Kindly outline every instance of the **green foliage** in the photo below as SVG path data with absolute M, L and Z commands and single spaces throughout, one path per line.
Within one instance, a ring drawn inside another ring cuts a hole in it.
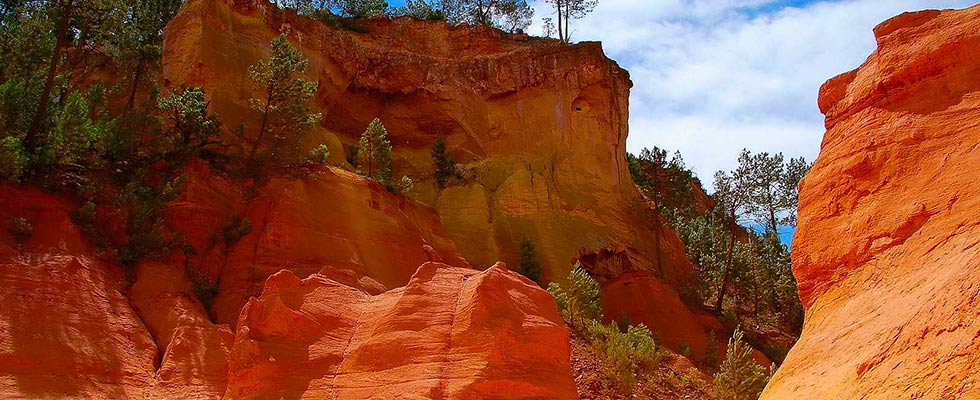
M 593 10 L 598 5 L 598 0 L 546 0 L 546 3 L 552 5 L 557 16 L 557 30 L 560 40 L 566 43 L 571 42 L 571 31 L 569 27 L 569 21 L 573 19 L 580 19 Z
M 317 165 L 326 165 L 329 158 L 330 153 L 329 148 L 326 144 L 321 144 L 312 150 L 307 158 L 307 163 Z
M 721 365 L 718 373 L 714 375 L 715 393 L 720 400 L 734 400 L 757 399 L 768 380 L 769 376 L 766 369 L 756 363 L 752 358 L 751 348 L 743 341 L 743 333 L 737 329 L 729 342 L 725 360 Z
M 538 282 L 541 277 L 541 267 L 537 255 L 533 239 L 529 237 L 525 236 L 521 245 L 521 258 L 518 267 L 518 272 L 534 282 Z
M 346 153 L 345 158 L 348 164 L 355 168 L 359 167 L 358 166 L 358 161 L 359 147 L 354 144 L 348 144 Z
M 400 8 L 396 11 L 396 14 L 410 16 L 425 20 L 446 20 L 447 16 L 444 10 L 438 7 L 438 5 L 426 0 L 407 0 L 404 6 Z
M 251 221 L 246 217 L 236 217 L 225 226 L 222 229 L 221 234 L 226 246 L 230 246 L 241 240 L 241 238 L 248 234 L 251 230 Z
M 204 274 L 196 270 L 188 269 L 188 277 L 190 280 L 194 293 L 203 306 L 206 311 L 210 309 L 213 304 L 215 298 L 219 292 L 219 286 L 217 282 L 213 282 Z
M 387 138 L 387 131 L 379 119 L 375 118 L 369 125 L 360 138 L 357 159 L 358 173 L 378 181 L 384 183 L 390 180 L 392 174 L 391 159 L 391 153 L 392 147 L 390 142 Z
M 321 114 L 312 112 L 309 103 L 317 88 L 317 83 L 298 76 L 307 68 L 308 61 L 301 52 L 289 45 L 284 34 L 272 39 L 272 58 L 260 60 L 247 71 L 254 86 L 261 93 L 261 97 L 249 99 L 249 107 L 261 114 L 261 121 L 247 158 L 247 164 L 250 169 L 257 169 L 255 162 L 273 161 L 281 165 L 293 165 L 301 163 L 306 154 L 300 154 L 299 147 L 301 139 L 311 131 L 321 118 Z M 266 143 L 267 135 L 274 139 L 270 145 Z M 263 153 L 259 153 L 259 149 L 264 149 Z
M 434 142 L 431 153 L 436 169 L 434 174 L 437 185 L 441 188 L 445 186 L 451 178 L 460 176 L 456 163 L 449 155 L 447 151 L 445 141 L 440 138 Z
M 684 215 L 689 215 L 693 214 L 692 206 L 695 202 L 692 183 L 697 182 L 693 174 L 686 166 L 680 153 L 676 152 L 668 161 L 666 150 L 655 147 L 651 150 L 646 148 L 642 149 L 639 156 L 627 153 L 628 168 L 636 184 L 649 196 L 653 199 L 663 214 L 680 213 Z
M 34 89 L 38 83 L 33 80 L 37 79 L 30 76 L 26 79 L 11 78 L 0 84 L 0 134 L 21 135 L 29 129 L 33 110 L 38 100 L 38 93 Z
M 677 344 L 678 352 L 678 353 L 687 358 L 691 358 L 692 354 L 692 349 L 687 343 L 681 342 Z
M 381 184 L 391 193 L 397 194 L 401 194 L 409 191 L 414 188 L 414 182 L 409 176 L 404 176 L 397 182 L 389 180 Z
M 555 298 L 558 309 L 571 328 L 581 330 L 586 328 L 588 321 L 600 320 L 602 316 L 601 300 L 601 288 L 598 282 L 589 275 L 582 267 L 580 263 L 576 263 L 572 268 L 568 276 L 568 288 L 563 288 L 560 284 L 553 282 L 549 284 L 547 290 Z
M 163 111 L 172 126 L 166 132 L 168 139 L 172 145 L 167 147 L 181 154 L 195 154 L 206 146 L 219 143 L 220 123 L 215 115 L 207 112 L 208 105 L 203 88 L 182 88 L 173 92 L 169 97 L 161 98 L 158 103 L 158 108 Z
M 339 12 L 342 17 L 365 18 L 374 16 L 385 15 L 388 9 L 388 3 L 383 0 L 330 0 L 333 5 Z
M 97 167 L 102 164 L 111 129 L 110 125 L 93 121 L 90 116 L 91 111 L 85 98 L 78 92 L 72 92 L 67 99 L 64 108 L 53 118 L 53 126 L 46 139 L 46 145 L 39 149 L 45 164 L 60 168 L 88 168 Z
M 23 217 L 14 217 L 9 221 L 8 232 L 14 237 L 15 241 L 22 244 L 28 240 L 33 233 L 33 226 L 27 218 Z
M 93 234 L 95 230 L 96 216 L 96 204 L 91 201 L 87 201 L 79 209 L 72 213 L 72 216 L 76 224 L 84 231 L 89 234 Z
M 21 143 L 20 139 L 14 136 L 8 136 L 0 139 L 0 179 L 12 182 L 18 182 L 23 174 L 29 160 Z
M 638 381 L 658 367 L 663 357 L 663 352 L 659 350 L 649 329 L 641 324 L 637 326 L 629 326 L 624 333 L 615 323 L 605 324 L 593 320 L 588 323 L 586 334 L 596 351 L 604 357 L 601 363 L 601 372 L 622 390 L 628 393 L 632 393 Z
M 141 174 L 127 183 L 117 200 L 117 204 L 125 209 L 129 210 L 126 233 L 126 241 L 117 247 L 117 256 L 124 265 L 131 266 L 144 257 L 160 255 L 169 250 L 171 244 L 170 237 L 165 222 L 159 213 L 165 203 L 176 197 L 178 190 L 182 185 L 185 178 L 181 176 L 165 181 L 166 183 L 160 186 L 154 185 Z

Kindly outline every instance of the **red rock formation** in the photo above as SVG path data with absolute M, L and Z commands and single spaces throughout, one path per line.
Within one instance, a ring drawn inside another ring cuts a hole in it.
M 0 233 L 0 375 L 0 398 L 20 397 L 41 398 L 72 396 L 85 398 L 97 392 L 103 398 L 145 397 L 152 385 L 157 352 L 152 339 L 131 307 L 124 293 L 126 283 L 122 268 L 100 260 L 92 247 L 71 221 L 66 210 L 72 209 L 71 203 L 37 191 L 4 185 L 0 189 L 0 221 L 4 228 Z M 7 226 L 15 218 L 25 218 L 33 228 L 28 237 L 14 238 Z
M 202 85 L 212 100 L 210 105 L 229 127 L 242 122 L 255 126 L 254 113 L 247 109 L 247 100 L 253 93 L 245 70 L 268 53 L 270 39 L 282 33 L 311 60 L 307 75 L 320 85 L 313 105 L 325 115 L 314 137 L 330 146 L 334 163 L 343 164 L 347 143 L 353 143 L 373 118 L 380 117 L 393 141 L 396 173 L 411 175 L 418 183 L 410 195 L 435 208 L 461 253 L 474 265 L 486 266 L 500 259 L 516 264 L 524 235 L 534 238 L 544 269 L 542 281 L 563 280 L 576 253 L 614 246 L 630 252 L 635 270 L 664 271 L 664 279 L 674 284 L 685 280 L 692 267 L 685 257 L 657 239 L 666 228 L 644 223 L 640 211 L 647 208 L 630 178 L 625 159 L 629 79 L 627 73 L 604 56 L 598 42 L 566 46 L 555 41 L 506 34 L 486 27 L 452 26 L 439 22 L 380 18 L 359 22 L 368 33 L 359 33 L 281 11 L 261 1 L 201 0 L 187 2 L 182 13 L 168 25 L 165 36 L 164 76 L 169 86 Z M 453 156 L 469 170 L 469 181 L 437 190 L 431 179 L 434 168 L 430 153 L 432 142 L 444 137 Z
M 799 224 L 793 243 L 794 270 L 807 311 L 802 336 L 764 393 L 765 399 L 980 398 L 980 313 L 980 233 L 976 170 L 980 164 L 980 6 L 960 11 L 927 11 L 903 14 L 879 25 L 875 30 L 879 47 L 860 68 L 829 80 L 821 89 L 819 104 L 827 119 L 827 131 L 819 158 L 801 185 Z
M 219 293 L 211 311 L 217 322 L 234 324 L 242 307 L 250 296 L 258 295 L 266 278 L 285 268 L 303 277 L 319 272 L 343 282 L 376 293 L 404 285 L 421 263 L 438 260 L 461 268 L 470 266 L 457 253 L 454 244 L 447 236 L 437 215 L 430 209 L 399 195 L 390 193 L 378 184 L 357 175 L 336 169 L 325 169 L 312 179 L 276 178 L 256 189 L 254 199 L 244 200 L 244 188 L 213 172 L 203 163 L 194 163 L 188 169 L 181 196 L 170 204 L 165 212 L 169 224 L 185 236 L 196 254 L 189 256 L 190 263 L 219 285 Z M 221 236 L 223 228 L 237 217 L 247 218 L 251 225 L 248 233 L 229 246 Z
M 569 366 L 568 334 L 547 292 L 500 264 L 484 272 L 437 263 L 425 263 L 408 281 L 407 286 L 375 296 L 368 293 L 376 289 L 332 267 L 323 268 L 336 279 L 317 273 L 302 281 L 289 269 L 270 277 L 260 297 L 251 299 L 242 314 L 235 334 L 225 325 L 213 325 L 195 297 L 182 265 L 150 260 L 137 265 L 134 285 L 128 289 L 123 267 L 104 261 L 67 216 L 77 206 L 36 190 L 3 186 L 0 195 L 0 222 L 24 216 L 34 228 L 29 236 L 14 237 L 7 228 L 0 235 L 0 351 L 0 397 L 159 398 L 206 399 L 336 395 L 340 398 L 395 398 L 403 396 L 450 396 L 454 398 L 577 398 Z
M 374 296 L 317 275 L 301 280 L 287 270 L 269 278 L 261 297 L 251 299 L 242 314 L 229 368 L 230 383 L 226 398 L 291 398 L 301 396 L 313 398 L 530 398 L 577 399 L 569 365 L 568 333 L 547 293 L 501 264 L 482 272 L 429 262 L 421 267 L 405 287 Z

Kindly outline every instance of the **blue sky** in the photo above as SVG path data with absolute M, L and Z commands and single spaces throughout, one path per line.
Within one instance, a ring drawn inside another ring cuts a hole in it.
M 635 152 L 644 147 L 656 146 L 681 151 L 689 165 L 708 186 L 715 170 L 734 168 L 739 150 L 782 152 L 787 156 L 804 156 L 811 161 L 816 157 L 824 131 L 823 118 L 815 104 L 819 86 L 831 77 L 857 67 L 876 48 L 872 30 L 879 22 L 905 11 L 933 8 L 963 8 L 978 0 L 601 0 L 597 8 L 583 20 L 572 22 L 573 41 L 602 41 L 606 53 L 632 74 L 629 150 Z M 529 0 L 537 13 L 529 33 L 540 34 L 541 19 L 553 12 L 543 0 Z M 393 4 L 401 5 L 404 0 L 388 0 Z
M 755 151 L 782 152 L 787 156 L 803 156 L 812 161 L 817 156 L 824 131 L 823 118 L 815 104 L 819 87 L 829 78 L 859 66 L 877 45 L 871 31 L 878 23 L 902 12 L 932 8 L 962 8 L 974 4 L 974 0 L 601 0 L 596 10 L 581 21 L 572 21 L 573 40 L 601 40 L 608 56 L 630 71 L 634 85 L 631 96 L 629 151 L 655 146 L 682 152 L 688 164 L 708 186 L 715 170 L 732 170 L 742 147 Z M 552 11 L 543 1 L 533 0 L 537 22 Z M 541 32 L 537 25 L 530 28 L 531 33 Z

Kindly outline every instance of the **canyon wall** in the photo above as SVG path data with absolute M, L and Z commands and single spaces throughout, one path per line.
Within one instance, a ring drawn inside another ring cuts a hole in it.
M 826 116 L 827 132 L 817 161 L 800 186 L 799 222 L 793 242 L 793 264 L 806 314 L 802 336 L 764 392 L 763 399 L 807 398 L 812 399 L 955 399 L 980 398 L 980 258 L 980 199 L 976 176 L 980 166 L 980 5 L 965 10 L 929 11 L 902 14 L 875 27 L 878 49 L 857 69 L 829 80 L 820 90 L 819 107 Z
M 579 260 L 605 284 L 607 318 L 626 316 L 664 334 L 667 344 L 689 343 L 700 355 L 717 320 L 689 311 L 676 294 L 693 270 L 680 241 L 634 185 L 625 162 L 629 81 L 627 73 L 603 55 L 599 43 L 567 44 L 489 29 L 405 18 L 356 21 L 357 27 L 335 27 L 278 9 L 261 0 L 191 0 L 166 28 L 162 71 L 164 94 L 182 85 L 203 85 L 213 110 L 227 128 L 255 126 L 259 116 L 246 105 L 255 92 L 248 79 L 248 67 L 269 54 L 269 40 L 282 33 L 311 60 L 306 76 L 320 84 L 312 106 L 325 116 L 306 145 L 328 143 L 333 167 L 315 168 L 308 175 L 274 174 L 253 187 L 198 159 L 186 166 L 177 197 L 162 207 L 166 235 L 179 245 L 125 267 L 70 217 L 80 207 L 69 197 L 13 185 L 0 186 L 0 221 L 28 220 L 33 231 L 17 237 L 8 226 L 0 236 L 0 397 L 103 398 L 172 398 L 329 397 L 576 398 L 569 362 L 568 333 L 546 291 L 496 261 L 517 265 L 523 238 L 533 238 L 544 270 L 540 283 L 564 280 L 572 261 Z M 384 121 L 394 146 L 395 172 L 418 182 L 407 196 L 391 193 L 380 184 L 357 175 L 345 161 L 349 147 L 375 116 Z M 435 187 L 430 147 L 442 137 L 465 173 L 446 188 Z M 104 206 L 96 211 L 97 224 L 113 238 L 125 230 L 125 211 Z M 642 296 L 648 287 L 656 290 L 655 298 Z
M 474 266 L 486 267 L 499 260 L 516 265 L 524 236 L 534 240 L 543 269 L 542 282 L 563 281 L 574 257 L 603 250 L 621 253 L 624 262 L 594 272 L 607 279 L 632 270 L 647 270 L 676 285 L 686 281 L 691 268 L 674 233 L 643 212 L 649 208 L 631 180 L 625 158 L 630 80 L 626 71 L 604 56 L 599 43 L 562 44 L 555 40 L 507 34 L 495 29 L 405 18 L 360 20 L 346 30 L 275 8 L 261 0 L 190 1 L 165 30 L 164 85 L 173 88 L 182 85 L 204 86 L 213 109 L 228 126 L 257 125 L 257 114 L 247 108 L 247 99 L 256 94 L 246 72 L 249 66 L 270 54 L 269 40 L 281 34 L 311 60 L 306 75 L 320 84 L 313 107 L 324 115 L 310 143 L 328 143 L 333 163 L 346 165 L 345 156 L 372 119 L 381 118 L 393 144 L 395 176 L 408 175 L 417 182 L 410 196 L 434 207 L 462 255 Z M 465 177 L 440 190 L 434 185 L 431 146 L 439 137 L 445 140 L 451 153 L 465 171 Z

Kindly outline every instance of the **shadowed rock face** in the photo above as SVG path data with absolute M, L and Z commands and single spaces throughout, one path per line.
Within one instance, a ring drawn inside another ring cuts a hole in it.
M 928 11 L 904 14 L 882 23 L 875 30 L 879 47 L 860 68 L 829 80 L 821 90 L 819 104 L 827 119 L 827 132 L 814 167 L 801 184 L 799 223 L 793 242 L 794 271 L 807 312 L 802 336 L 764 393 L 766 399 L 807 398 L 980 398 L 980 319 L 980 220 L 976 170 L 980 163 L 980 6 L 960 11 Z
M 434 207 L 461 254 L 472 264 L 485 267 L 500 259 L 516 266 L 524 236 L 533 237 L 543 266 L 543 282 L 565 279 L 572 259 L 581 252 L 617 246 L 630 254 L 634 270 L 655 271 L 672 285 L 686 281 L 691 268 L 675 235 L 642 211 L 647 207 L 630 178 L 625 159 L 629 82 L 628 74 L 605 56 L 598 42 L 566 46 L 553 40 L 506 34 L 486 27 L 452 26 L 439 22 L 381 18 L 358 22 L 366 33 L 334 27 L 275 8 L 261 1 L 201 0 L 189 2 L 165 31 L 164 77 L 166 86 L 201 85 L 211 98 L 211 106 L 227 126 L 256 125 L 256 114 L 247 108 L 247 99 L 253 95 L 246 68 L 269 55 L 269 40 L 282 33 L 311 60 L 306 75 L 320 84 L 313 105 L 324 116 L 313 139 L 329 144 L 334 163 L 343 164 L 347 148 L 376 116 L 385 124 L 393 143 L 396 175 L 409 174 L 417 183 L 410 196 Z M 437 189 L 431 177 L 435 167 L 429 151 L 437 138 L 444 138 L 453 157 L 469 170 L 468 180 Z M 594 273 L 616 276 L 606 270 Z

